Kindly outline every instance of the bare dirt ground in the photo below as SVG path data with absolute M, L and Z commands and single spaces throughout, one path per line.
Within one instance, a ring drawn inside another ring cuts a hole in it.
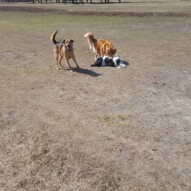
M 167 17 L 100 17 L 70 16 L 57 14 L 53 11 L 51 17 L 45 13 L 34 13 L 32 9 L 30 13 L 6 12 L 1 13 L 0 23 L 1 27 L 0 52 L 0 148 L 0 191 L 40 191 L 44 190 L 49 191 L 136 191 L 140 190 L 173 191 L 190 191 L 191 187 L 191 67 L 191 33 L 191 22 L 189 16 Z M 127 68 L 121 69 L 105 67 L 101 68 L 91 68 L 90 64 L 94 62 L 94 54 L 89 50 L 83 34 L 89 30 L 93 31 L 96 37 L 102 37 L 111 40 L 118 49 L 118 54 L 130 64 Z M 68 65 L 63 61 L 63 70 L 55 70 L 52 48 L 49 36 L 57 27 L 59 28 L 58 39 L 63 35 L 72 37 L 75 41 L 74 45 L 77 60 L 82 69 L 74 69 L 73 72 L 68 71 Z M 15 20 L 20 20 L 14 26 Z

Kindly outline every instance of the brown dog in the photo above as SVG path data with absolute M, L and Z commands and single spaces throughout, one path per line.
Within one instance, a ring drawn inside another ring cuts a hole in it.
M 61 66 L 61 62 L 63 58 L 63 56 L 66 60 L 70 69 L 72 69 L 70 65 L 69 60 L 70 59 L 72 58 L 75 63 L 77 66 L 78 69 L 79 67 L 79 66 L 75 58 L 73 47 L 73 44 L 74 40 L 67 39 L 59 42 L 56 41 L 55 38 L 58 31 L 58 30 L 56 31 L 52 34 L 50 38 L 54 44 L 53 49 L 54 56 L 56 60 L 56 69 L 61 69 L 62 65 Z
M 87 41 L 91 50 L 92 48 L 93 50 L 96 54 L 96 59 L 99 56 L 103 57 L 104 56 L 108 56 L 113 57 L 115 54 L 117 50 L 113 45 L 112 43 L 104 39 L 95 39 L 93 33 L 89 32 L 85 34 L 84 37 L 87 38 Z

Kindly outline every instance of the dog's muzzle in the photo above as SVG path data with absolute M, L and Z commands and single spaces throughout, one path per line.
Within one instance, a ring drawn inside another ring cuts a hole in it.
M 72 45 L 68 44 L 65 44 L 65 50 L 66 52 L 71 51 L 72 51 Z

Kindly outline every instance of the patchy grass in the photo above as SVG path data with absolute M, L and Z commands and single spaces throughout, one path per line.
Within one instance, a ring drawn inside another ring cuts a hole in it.
M 124 123 L 124 121 L 127 125 L 127 120 L 131 119 L 131 116 L 122 114 L 118 114 L 120 115 L 105 115 L 101 117 L 101 118 L 104 123 L 113 124 L 119 125 Z
M 122 3 L 101 4 L 86 4 L 86 3 L 82 5 L 80 4 L 76 5 L 72 4 L 57 4 L 53 3 L 52 5 L 51 3 L 44 5 L 46 4 L 38 4 L 38 3 L 34 5 L 30 3 L 28 4 L 24 3 L 14 4 L 11 3 L 7 4 L 1 4 L 1 6 L 7 6 L 26 7 L 30 7 L 34 8 L 34 7 L 38 8 L 49 9 L 54 9 L 68 11 L 93 11 L 100 12 L 98 11 L 105 12 L 112 12 L 110 11 L 119 12 L 127 12 L 125 11 L 132 12 L 172 12 L 177 13 L 184 12 L 190 13 L 191 5 L 191 1 L 189 0 L 183 0 L 185 1 L 177 0 L 167 0 L 169 1 L 163 0 L 154 1 L 152 0 L 129 0 Z M 112 3 L 113 1 L 117 2 L 116 0 L 110 0 Z
M 0 62 L 0 102 L 1 106 L 0 117 L 0 190 L 28 190 L 43 191 L 61 190 L 97 191 L 166 190 L 190 190 L 190 141 L 190 110 L 191 106 L 190 97 L 190 53 L 191 45 L 189 39 L 191 26 L 190 17 L 101 17 L 69 16 L 52 13 L 0 12 L 0 33 L 3 38 L 0 39 Z M 121 58 L 129 62 L 129 66 L 125 69 L 119 69 L 106 67 L 98 68 L 91 68 L 90 64 L 94 61 L 94 55 L 89 48 L 83 36 L 86 31 L 93 31 L 96 37 L 108 39 L 114 43 Z M 58 28 L 58 39 L 68 36 L 75 40 L 74 46 L 77 60 L 82 69 L 69 72 L 66 64 L 63 60 L 64 69 L 59 71 L 55 70 L 52 52 L 52 44 L 49 39 L 51 33 Z M 74 5 L 62 6 L 74 9 Z M 126 7 L 128 4 L 120 4 Z

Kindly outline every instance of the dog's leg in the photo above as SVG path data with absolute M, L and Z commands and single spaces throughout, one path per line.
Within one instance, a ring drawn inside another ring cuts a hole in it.
M 59 61 L 59 55 L 58 50 L 56 46 L 55 47 L 54 45 L 53 50 L 54 57 L 56 61 L 55 66 L 57 70 L 59 69 L 58 65 Z
M 59 58 L 58 66 L 58 70 L 62 68 L 61 62 L 63 58 L 61 55 Z
M 58 71 L 61 67 L 61 61 L 63 57 L 61 56 L 59 50 L 57 46 L 54 46 L 53 48 L 53 52 L 56 62 L 56 68 Z
M 56 59 L 56 69 L 59 70 L 59 56 L 57 56 Z
M 56 68 L 57 70 L 61 69 L 62 66 L 61 63 L 63 57 L 59 55 L 57 55 L 56 58 Z
M 68 65 L 71 71 L 71 68 L 72 70 L 70 63 L 69 64 L 69 59 L 66 59 Z
M 77 68 L 80 68 L 74 56 L 73 58 L 72 58 L 75 63 L 77 66 Z
M 64 67 L 62 66 L 61 62 L 63 58 L 63 56 L 60 56 L 59 65 L 60 68 Z
M 98 51 L 97 53 L 96 51 L 95 60 L 97 59 L 99 54 L 98 55 Z
M 87 37 L 88 44 L 90 49 L 94 48 L 93 47 L 91 40 L 88 38 Z
M 97 52 L 95 58 L 96 61 L 98 59 L 96 58 L 102 57 L 100 53 Z
M 104 51 L 100 51 L 99 56 L 100 54 L 100 58 L 101 57 L 105 56 Z

